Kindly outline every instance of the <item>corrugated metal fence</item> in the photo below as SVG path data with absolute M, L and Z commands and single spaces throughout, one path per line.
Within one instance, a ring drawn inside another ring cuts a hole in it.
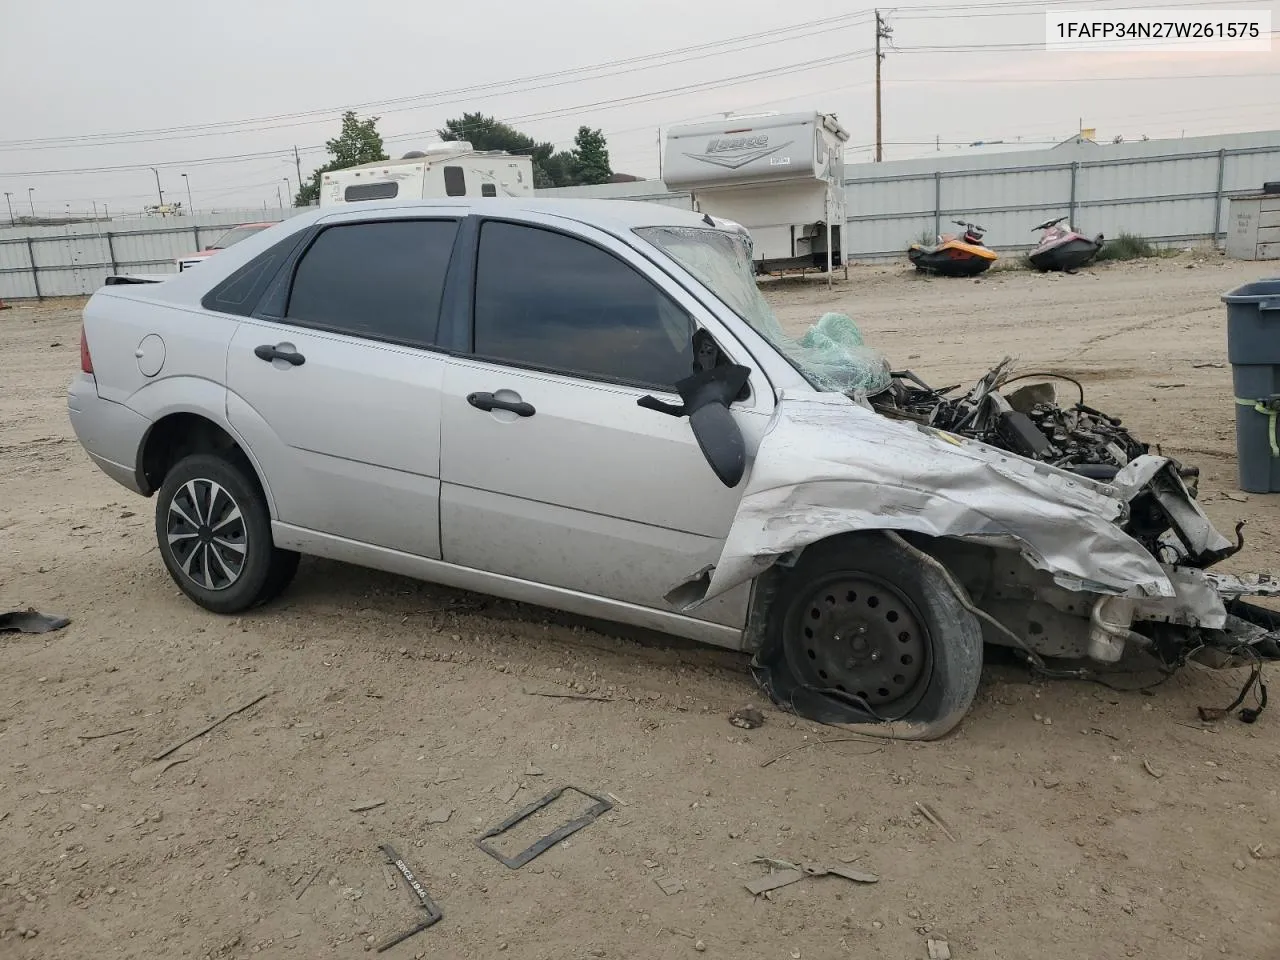
M 847 223 L 844 246 L 851 261 L 903 257 L 910 243 L 952 228 L 950 220 L 972 220 L 987 228 L 986 242 L 1000 250 L 1028 249 L 1035 240 L 1032 227 L 1046 219 L 1065 214 L 1085 233 L 1113 236 L 1126 231 L 1163 244 L 1221 240 L 1225 234 L 1228 195 L 1258 189 L 1265 180 L 1280 180 L 1280 131 L 1258 133 L 1117 144 L 1070 141 L 1054 148 L 1022 152 L 969 152 L 846 166 Z M 630 199 L 691 207 L 690 194 L 670 191 L 660 180 L 539 191 L 541 195 Z
M 1059 147 L 1031 152 L 948 155 L 846 167 L 847 221 L 845 248 L 849 260 L 904 257 L 908 243 L 945 230 L 952 219 L 972 219 L 987 228 L 986 242 L 998 250 L 1027 249 L 1035 239 L 1030 228 L 1042 220 L 1066 213 L 1085 234 L 1131 232 L 1158 243 L 1220 242 L 1225 234 L 1229 194 L 1257 190 L 1265 180 L 1280 180 L 1280 131 L 1111 145 L 1070 141 Z M 176 271 L 175 257 L 200 249 L 233 223 L 285 219 L 293 210 L 235 212 L 153 220 L 120 220 L 52 227 L 0 228 L 0 299 L 88 294 L 97 289 L 108 272 L 164 273 Z M 539 190 L 537 195 L 614 198 L 691 208 L 690 194 L 669 190 L 661 180 Z
M 176 273 L 176 258 L 201 250 L 232 225 L 247 222 L 268 222 L 283 219 L 294 211 L 277 209 L 264 214 L 262 210 L 163 218 L 101 221 L 51 226 L 0 228 L 0 300 L 85 295 L 99 289 L 108 273 Z

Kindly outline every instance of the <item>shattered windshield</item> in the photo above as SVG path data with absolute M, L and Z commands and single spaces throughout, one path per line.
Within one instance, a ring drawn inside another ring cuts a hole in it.
M 788 337 L 756 284 L 748 238 L 722 229 L 674 226 L 636 228 L 636 233 L 681 265 L 783 355 L 815 389 L 868 396 L 887 389 L 891 381 L 889 364 L 880 352 L 867 346 L 854 322 L 844 314 L 826 313 L 799 338 Z

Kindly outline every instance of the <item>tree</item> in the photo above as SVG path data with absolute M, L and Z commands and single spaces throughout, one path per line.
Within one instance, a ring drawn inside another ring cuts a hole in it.
M 496 118 L 479 113 L 464 113 L 460 118 L 448 120 L 436 133 L 445 141 L 468 141 L 478 150 L 500 150 L 515 154 L 529 155 L 532 159 L 535 188 L 543 188 L 608 182 L 611 175 L 606 141 L 601 131 L 582 127 L 578 132 L 573 151 L 556 151 L 553 143 L 538 141 Z
M 581 126 L 575 138 L 575 148 L 573 152 L 575 163 L 575 181 L 580 184 L 601 184 L 609 182 L 612 174 L 606 140 L 600 128 L 593 130 L 586 126 Z
M 314 170 L 308 181 L 301 185 L 295 200 L 295 206 L 303 206 L 315 203 L 319 201 L 321 178 L 323 173 L 387 159 L 382 138 L 376 127 L 379 117 L 360 120 L 354 111 L 346 111 L 343 116 L 341 131 L 338 137 L 327 141 L 326 149 L 332 160 Z
M 468 141 L 478 151 L 499 150 L 514 154 L 530 155 L 536 164 L 543 162 L 553 153 L 554 145 L 550 143 L 539 143 L 507 124 L 480 113 L 464 113 L 461 118 L 448 120 L 443 128 L 436 130 L 443 141 Z

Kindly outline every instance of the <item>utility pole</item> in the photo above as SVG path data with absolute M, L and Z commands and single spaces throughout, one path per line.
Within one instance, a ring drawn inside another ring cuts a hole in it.
M 290 196 L 291 200 L 290 205 L 291 209 L 293 206 L 293 197 L 295 196 L 292 191 L 291 180 L 286 176 L 282 178 L 286 186 L 286 195 Z
M 276 187 L 279 208 L 283 211 L 283 201 L 280 187 L 277 182 Z
M 8 208 L 9 217 L 11 226 L 16 225 L 11 202 L 12 193 L 7 191 L 3 194 L 5 195 Z
M 300 162 L 300 156 L 298 150 L 295 144 L 294 148 L 296 169 L 299 185 L 299 195 L 301 192 L 302 176 Z
M 94 220 L 96 223 L 99 219 L 97 205 L 95 200 L 93 203 L 94 216 Z
M 659 180 L 663 180 L 663 161 L 662 150 L 661 129 L 660 126 L 657 130 L 658 169 L 659 171 Z
M 35 188 L 28 188 L 29 205 L 30 205 L 32 219 L 35 219 L 34 203 L 33 205 L 32 195 Z
M 164 206 L 163 194 L 158 169 L 156 168 L 149 168 L 155 173 L 159 202 L 160 207 Z
M 194 215 L 194 210 L 190 185 L 188 175 L 184 173 L 181 175 L 186 185 L 186 190 L 188 194 L 188 211 L 190 215 Z
M 881 65 L 885 56 L 881 48 L 881 41 L 889 39 L 892 33 L 892 28 L 885 23 L 878 9 L 875 12 L 875 25 L 876 29 L 875 48 L 875 162 L 881 162 L 883 158 L 882 141 L 881 69 Z

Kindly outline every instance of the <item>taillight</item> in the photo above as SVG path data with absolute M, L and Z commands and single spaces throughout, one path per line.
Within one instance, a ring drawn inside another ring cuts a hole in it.
M 91 358 L 84 329 L 82 325 L 80 343 L 81 365 L 82 372 L 89 374 L 93 374 L 94 372 Z

